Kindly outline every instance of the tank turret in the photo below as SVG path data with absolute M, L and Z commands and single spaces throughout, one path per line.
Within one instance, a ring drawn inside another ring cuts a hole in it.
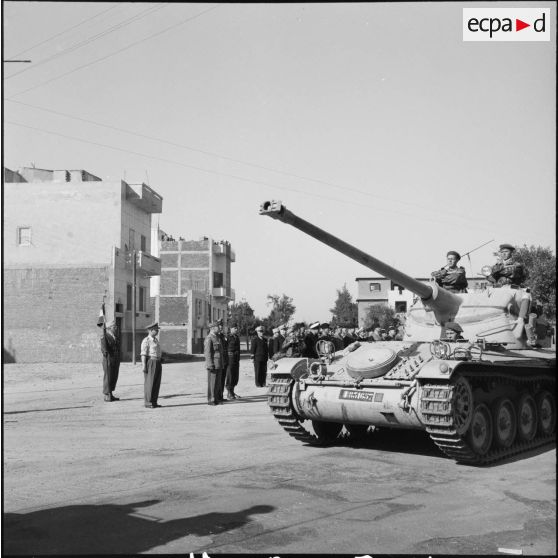
M 482 292 L 466 293 L 451 293 L 433 282 L 425 284 L 325 231 L 292 213 L 280 201 L 272 200 L 261 203 L 260 214 L 279 220 L 296 228 L 380 274 L 392 280 L 416 295 L 418 299 L 408 312 L 405 328 L 406 338 L 418 341 L 431 341 L 444 336 L 444 327 L 447 322 L 458 322 L 464 330 L 463 336 L 470 340 L 483 339 L 486 343 L 504 344 L 509 348 L 526 348 L 527 344 L 524 323 L 529 311 L 530 295 L 523 290 L 514 290 L 509 288 L 489 289 Z
M 425 430 L 440 450 L 460 462 L 480 464 L 487 463 L 551 443 L 555 440 L 556 413 L 555 386 L 556 364 L 555 351 L 531 348 L 527 343 L 525 324 L 531 297 L 526 289 L 490 288 L 469 293 L 451 293 L 434 283 L 424 284 L 295 215 L 278 201 L 266 201 L 261 205 L 260 213 L 291 225 L 414 293 L 417 299 L 407 313 L 404 340 L 355 342 L 342 351 L 333 352 L 333 342 L 322 343 L 328 350 L 318 348 L 319 358 L 282 358 L 270 363 L 271 380 L 268 393 L 268 404 L 277 421 L 289 435 L 304 443 L 326 445 L 334 443 L 338 437 L 362 440 L 380 429 Z M 448 322 L 456 322 L 461 326 L 463 340 L 446 334 L 446 329 L 455 331 L 456 325 Z

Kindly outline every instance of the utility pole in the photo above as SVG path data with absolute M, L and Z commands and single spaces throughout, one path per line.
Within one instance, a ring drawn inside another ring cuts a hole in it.
M 135 248 L 132 252 L 132 313 L 132 351 L 133 353 L 132 358 L 132 362 L 134 366 L 136 363 L 136 252 Z

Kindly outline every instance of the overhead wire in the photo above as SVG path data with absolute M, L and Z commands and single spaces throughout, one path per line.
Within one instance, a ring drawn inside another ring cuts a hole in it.
M 189 164 L 166 158 L 139 152 L 102 143 L 96 142 L 57 132 L 12 121 L 4 120 L 5 124 L 9 124 L 53 135 L 88 144 L 106 148 L 172 164 L 206 173 L 233 179 L 261 186 L 264 185 L 282 191 L 289 191 L 313 198 L 320 198 L 339 203 L 348 204 L 362 208 L 377 209 L 377 207 L 364 204 L 348 199 L 342 199 L 324 195 L 320 193 L 309 193 L 302 190 L 274 184 L 261 180 L 252 179 L 237 175 L 226 173 Z M 388 208 L 382 208 L 382 213 L 390 213 L 417 219 L 422 223 L 427 222 L 442 224 L 454 223 L 454 221 L 429 218 L 422 215 L 417 215 L 414 213 L 406 213 Z M 493 230 L 486 227 L 477 227 L 489 231 Z
M 23 54 L 28 52 L 33 49 L 59 37 L 97 18 L 120 6 L 122 4 L 118 3 L 117 4 L 106 9 L 76 24 L 69 28 L 62 31 L 27 48 L 9 57 L 14 58 L 21 56 Z
M 48 84 L 58 80 L 80 70 L 117 55 L 137 45 L 152 39 L 180 26 L 196 19 L 216 9 L 222 5 L 218 4 L 197 14 L 189 17 L 161 30 L 122 48 L 97 59 L 77 67 L 63 74 L 54 77 L 46 81 L 11 95 L 8 99 L 13 99 L 13 98 Z
M 32 66 L 27 67 L 5 78 L 7 80 L 34 69 L 44 64 L 52 61 L 77 50 L 93 42 L 125 27 L 155 12 L 168 7 L 168 5 L 162 4 L 164 5 L 152 6 L 108 28 L 97 34 L 87 38 L 80 42 L 70 46 L 42 60 L 33 63 Z
M 112 130 L 155 141 L 168 145 L 211 156 L 224 160 L 294 178 L 328 186 L 345 191 L 356 193 L 381 200 L 399 204 L 423 210 L 432 211 L 432 207 L 427 207 L 423 205 L 403 200 L 395 200 L 389 197 L 347 186 L 344 186 L 330 182 L 293 173 L 249 162 L 208 151 L 195 148 L 171 141 L 110 125 L 97 122 L 92 120 L 30 104 L 21 101 L 6 99 L 10 102 L 68 118 L 106 128 Z M 474 219 L 443 208 L 444 214 L 451 215 L 458 217 L 466 221 L 477 223 L 482 223 L 483 221 Z M 437 210 L 441 209 L 437 204 Z

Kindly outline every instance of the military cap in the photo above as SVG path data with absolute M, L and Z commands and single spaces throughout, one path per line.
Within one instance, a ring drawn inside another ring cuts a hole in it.
M 255 330 L 256 331 L 264 331 L 264 327 L 260 325 L 256 327 Z
M 448 322 L 445 324 L 446 330 L 449 329 L 456 332 L 456 333 L 460 333 L 464 331 L 463 330 L 461 326 L 458 323 L 454 322 Z
M 502 244 L 499 247 L 500 250 L 507 249 L 513 251 L 515 250 L 515 247 L 510 244 L 506 243 Z
M 461 258 L 460 254 L 458 252 L 451 250 L 447 252 L 446 256 L 454 255 L 457 258 L 458 262 Z
M 158 322 L 154 322 L 154 323 L 148 325 L 146 328 L 148 330 L 159 328 L 159 326 Z
M 329 323 L 325 323 L 325 322 L 321 324 L 320 327 L 323 328 L 330 328 L 330 324 Z
M 312 322 L 308 327 L 308 329 L 318 329 L 320 326 L 320 322 Z

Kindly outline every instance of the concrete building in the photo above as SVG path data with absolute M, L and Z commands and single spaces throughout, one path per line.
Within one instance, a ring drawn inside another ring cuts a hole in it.
M 101 304 L 105 303 L 107 320 L 115 319 L 122 331 L 122 356 L 129 359 L 132 355 L 132 332 L 133 266 L 131 252 L 136 249 L 136 352 L 139 356 L 140 339 L 145 335 L 145 326 L 154 319 L 154 309 L 150 303 L 149 277 L 160 274 L 160 261 L 150 254 L 151 215 L 162 211 L 162 197 L 146 184 L 129 184 L 123 181 L 105 181 L 83 170 L 55 170 L 24 168 L 16 172 L 4 168 L 4 224 L 3 228 L 4 268 L 4 357 L 13 362 L 84 362 L 100 360 L 99 339 L 100 330 L 96 326 Z
M 369 308 L 375 305 L 383 305 L 388 306 L 394 310 L 397 314 L 405 314 L 409 309 L 412 304 L 415 295 L 411 292 L 401 287 L 396 282 L 384 277 L 364 277 L 356 278 L 358 288 L 356 301 L 358 306 L 358 323 L 361 328 L 364 324 L 366 315 Z M 485 277 L 477 278 L 472 278 L 468 277 L 468 291 L 487 287 L 487 281 Z M 430 284 L 431 278 L 415 278 L 419 281 L 426 284 Z
M 160 338 L 163 351 L 169 354 L 189 354 L 203 352 L 203 340 L 208 331 L 208 323 L 221 317 L 226 325 L 228 313 L 228 304 L 235 299 L 235 293 L 231 286 L 231 265 L 235 260 L 235 253 L 227 241 L 215 241 L 207 237 L 197 240 L 169 240 L 163 231 L 159 231 L 159 254 L 161 262 L 161 274 L 158 294 L 154 289 L 157 314 L 161 329 Z

